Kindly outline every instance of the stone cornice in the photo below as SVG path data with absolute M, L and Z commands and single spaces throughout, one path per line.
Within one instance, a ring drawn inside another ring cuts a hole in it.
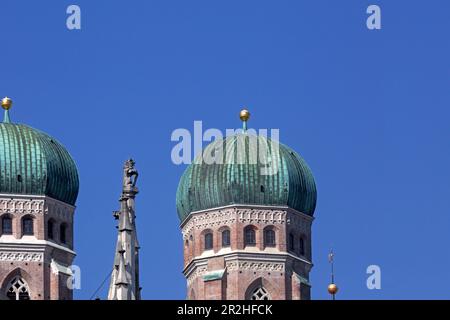
M 241 271 L 264 272 L 286 272 L 286 264 L 293 260 L 301 261 L 306 264 L 307 268 L 311 269 L 312 265 L 311 262 L 302 259 L 289 254 L 259 254 L 237 251 L 225 256 L 225 271 Z M 208 270 L 208 258 L 201 259 L 195 259 L 184 269 L 183 273 L 187 279 L 188 287 L 199 277 L 204 275 L 211 270 Z
M 256 252 L 250 252 L 243 250 L 235 250 L 222 254 L 216 254 L 209 256 L 195 258 L 183 269 L 183 274 L 187 277 L 200 266 L 207 266 L 208 259 L 219 257 L 223 257 L 226 263 L 233 261 L 243 261 L 281 263 L 285 263 L 289 260 L 293 260 L 301 262 L 311 267 L 313 266 L 312 262 L 300 257 L 298 257 L 289 253 L 278 253 Z
M 34 240 L 10 239 L 6 242 L 1 240 L 4 237 L 0 237 L 0 253 L 5 252 L 44 252 L 49 247 L 66 252 L 73 256 L 77 255 L 74 251 L 66 247 L 57 244 L 50 241 L 42 240 Z

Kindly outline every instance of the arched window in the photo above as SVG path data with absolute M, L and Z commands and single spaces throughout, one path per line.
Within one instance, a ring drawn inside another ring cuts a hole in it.
M 64 244 L 67 242 L 67 225 L 64 223 L 60 225 L 60 242 Z
M 295 251 L 295 247 L 294 236 L 291 232 L 289 235 L 289 250 L 291 251 Z
M 271 228 L 268 228 L 264 230 L 264 246 L 269 247 L 274 247 L 276 243 L 275 235 L 275 231 Z
M 53 240 L 54 238 L 54 222 L 51 218 L 47 223 L 47 233 L 48 239 L 49 239 Z
M 299 244 L 299 251 L 300 255 L 304 256 L 305 254 L 305 246 L 303 237 L 300 237 Z
M 1 234 L 4 235 L 11 235 L 12 233 L 12 220 L 10 216 L 4 216 L 1 221 L 2 227 Z
M 29 216 L 22 218 L 22 235 L 33 235 L 34 233 L 34 231 L 33 218 Z
M 213 234 L 210 232 L 209 232 L 205 234 L 204 239 L 205 241 L 204 246 L 205 250 L 209 250 L 213 249 Z
M 252 300 L 270 300 L 270 296 L 267 291 L 264 287 L 257 287 L 252 294 L 251 299 Z
M 229 247 L 230 245 L 230 230 L 227 229 L 227 230 L 222 231 L 222 247 Z
M 244 242 L 246 246 L 252 246 L 256 245 L 256 236 L 254 228 L 251 226 L 247 226 L 244 230 Z
M 6 293 L 6 296 L 11 300 L 30 300 L 30 298 L 28 286 L 26 282 L 22 278 L 17 276 L 12 279 Z

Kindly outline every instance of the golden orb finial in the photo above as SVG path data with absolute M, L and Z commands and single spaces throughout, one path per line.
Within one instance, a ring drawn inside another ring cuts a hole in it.
M 4 110 L 8 110 L 10 109 L 12 105 L 12 100 L 8 97 L 6 97 L 1 100 L 1 105 Z
M 336 284 L 332 283 L 330 285 L 329 283 L 328 290 L 329 294 L 334 295 L 338 292 L 338 288 Z
M 250 118 L 250 112 L 246 109 L 244 109 L 240 111 L 240 119 L 245 122 Z

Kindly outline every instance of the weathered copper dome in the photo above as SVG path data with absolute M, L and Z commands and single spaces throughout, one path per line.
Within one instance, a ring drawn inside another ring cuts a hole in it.
M 245 132 L 214 141 L 204 149 L 203 156 L 199 155 L 185 171 L 179 182 L 176 201 L 178 214 L 182 222 L 192 212 L 234 204 L 287 206 L 308 215 L 312 216 L 315 210 L 317 194 L 313 175 L 307 164 L 295 151 L 280 143 L 276 143 L 264 136 L 251 136 Z M 223 158 L 222 163 L 212 163 L 212 161 L 205 161 L 205 156 L 211 158 L 217 156 Z M 255 161 L 255 156 L 261 153 L 266 155 L 264 161 Z
M 22 124 L 11 123 L 9 119 L 8 110 L 5 108 L 5 118 L 4 122 L 0 123 L 0 193 L 5 194 L 36 195 L 45 195 L 72 205 L 74 205 L 78 194 L 79 186 L 78 172 L 75 163 L 67 151 L 60 143 L 50 136 L 45 133 Z

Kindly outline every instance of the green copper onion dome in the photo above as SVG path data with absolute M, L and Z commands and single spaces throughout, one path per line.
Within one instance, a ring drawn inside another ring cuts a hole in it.
M 178 186 L 176 203 L 179 218 L 183 222 L 191 212 L 234 204 L 288 206 L 305 214 L 312 216 L 315 210 L 317 194 L 313 175 L 307 164 L 295 151 L 280 143 L 273 142 L 270 138 L 248 134 L 244 132 L 221 139 L 216 140 L 206 147 L 202 155 L 198 156 L 187 168 L 181 178 Z M 255 156 L 261 153 L 267 155 L 258 157 L 263 160 L 256 160 Z M 244 121 L 244 130 L 246 125 Z
M 69 204 L 74 205 L 78 194 L 79 184 L 77 168 L 73 160 L 65 148 L 53 138 L 45 133 L 22 124 L 11 123 L 9 117 L 9 109 L 12 103 L 10 99 L 6 98 L 1 101 L 5 113 L 4 121 L 0 124 L 0 194 L 45 195 Z

